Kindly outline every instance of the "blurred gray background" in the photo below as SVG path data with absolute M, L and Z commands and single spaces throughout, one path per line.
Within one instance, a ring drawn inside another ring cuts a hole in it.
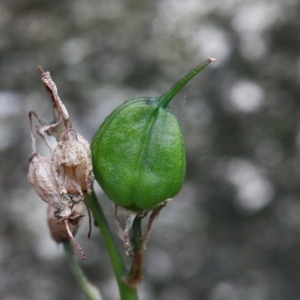
M 170 107 L 180 120 L 185 138 L 187 155 L 187 175 L 183 189 L 161 214 L 150 237 L 144 265 L 145 279 L 140 290 L 140 300 L 263 300 L 300 299 L 300 83 L 300 2 L 295 0 L 152 0 L 73 0 L 49 1 L 1 0 L 0 6 L 0 167 L 1 198 L 0 217 L 0 299 L 11 300 L 85 300 L 68 267 L 62 247 L 51 240 L 46 223 L 46 204 L 38 198 L 28 184 L 26 177 L 31 148 L 28 112 L 33 109 L 46 121 L 51 121 L 51 101 L 37 75 L 38 64 L 50 71 L 77 130 L 89 141 L 105 117 L 125 100 L 136 97 L 161 95 L 190 70 L 208 57 L 218 59 L 190 82 L 176 97 Z M 105 300 L 118 300 L 118 293 L 105 247 L 97 229 L 93 231 L 92 240 L 86 240 L 87 224 L 86 219 L 76 238 L 86 251 L 87 260 L 80 263 L 91 281 L 100 288 Z M 111 223 L 112 219 L 112 206 L 99 187 L 95 187 Z M 39 140 L 38 149 L 40 153 L 48 155 L 46 147 Z

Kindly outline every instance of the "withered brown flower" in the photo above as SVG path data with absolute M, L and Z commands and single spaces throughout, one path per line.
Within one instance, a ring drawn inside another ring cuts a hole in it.
M 84 197 L 83 192 L 91 193 L 91 186 L 93 179 L 93 174 L 91 157 L 91 153 L 88 142 L 79 134 L 73 129 L 66 129 L 63 133 L 57 145 L 53 151 L 51 159 L 52 165 L 52 169 L 60 194 L 68 196 L 73 203 L 77 203 L 85 198 Z
M 51 165 L 51 159 L 44 157 L 35 152 L 29 160 L 29 169 L 27 178 L 32 187 L 40 198 L 44 201 L 50 206 L 56 209 L 55 214 L 58 219 L 68 218 L 72 212 L 72 208 L 73 204 L 66 198 L 61 196 L 58 189 L 58 186 L 53 175 Z
M 48 124 L 42 121 L 33 110 L 29 114 L 31 129 L 32 151 L 32 155 L 29 161 L 28 179 L 31 185 L 40 198 L 48 204 L 48 222 L 53 239 L 59 243 L 71 239 L 82 254 L 82 258 L 85 259 L 85 255 L 81 247 L 76 241 L 73 236 L 79 225 L 79 221 L 82 216 L 82 203 L 84 199 L 84 192 L 91 193 L 92 189 L 93 175 L 91 155 L 89 144 L 85 139 L 72 128 L 72 124 L 65 106 L 59 98 L 56 86 L 51 77 L 49 72 L 44 72 L 40 66 L 39 71 L 41 79 L 51 96 L 53 103 L 53 111 L 54 121 Z M 36 145 L 32 117 L 33 115 L 41 125 L 36 130 L 49 149 L 51 154 L 51 159 L 42 156 L 36 152 Z M 53 152 L 45 134 L 54 136 L 58 142 Z

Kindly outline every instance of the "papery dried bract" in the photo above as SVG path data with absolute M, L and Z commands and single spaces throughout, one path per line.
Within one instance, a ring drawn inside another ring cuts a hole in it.
M 47 212 L 48 224 L 52 238 L 58 243 L 64 242 L 70 240 L 70 237 L 63 221 L 58 222 L 56 217 L 55 214 L 55 210 L 52 206 L 48 206 Z M 82 214 L 83 212 L 83 203 L 81 202 L 74 206 L 74 207 L 71 214 L 68 219 L 69 225 L 70 230 L 73 235 L 75 235 L 79 227 L 81 222 L 80 221 L 83 216 Z
M 84 199 L 83 192 L 91 193 L 91 186 L 93 179 L 93 174 L 90 148 L 88 143 L 82 136 L 72 129 L 68 129 L 64 131 L 57 145 L 53 151 L 51 160 L 52 164 L 52 170 L 60 192 L 61 194 L 68 195 L 73 202 L 76 203 Z
M 47 203 L 56 210 L 56 216 L 61 219 L 68 218 L 71 213 L 72 208 L 72 204 L 66 199 L 60 195 L 58 191 L 58 187 L 52 172 L 51 165 L 51 160 L 36 153 L 29 159 L 28 180 L 32 187 L 41 199 Z

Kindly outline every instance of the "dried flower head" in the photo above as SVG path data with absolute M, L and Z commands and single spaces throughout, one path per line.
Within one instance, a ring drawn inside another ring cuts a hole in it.
M 42 121 L 33 110 L 29 114 L 31 127 L 32 155 L 29 161 L 29 166 L 28 179 L 31 185 L 41 199 L 49 205 L 48 212 L 48 222 L 53 239 L 59 243 L 71 239 L 82 254 L 82 258 L 85 259 L 85 255 L 81 247 L 73 237 L 79 225 L 79 220 L 83 217 L 82 212 L 82 202 L 84 198 L 83 192 L 91 193 L 92 189 L 93 174 L 90 148 L 88 142 L 72 128 L 72 124 L 67 111 L 64 105 L 58 95 L 56 86 L 51 77 L 49 72 L 44 72 L 40 66 L 39 71 L 40 77 L 52 99 L 54 121 L 49 124 Z M 37 119 L 41 126 L 38 127 L 37 132 L 50 150 L 51 155 L 51 159 L 42 156 L 36 152 L 36 146 L 32 118 L 33 116 Z M 45 134 L 50 135 L 55 137 L 58 143 L 53 152 Z
M 56 209 L 55 214 L 58 219 L 62 219 L 67 218 L 71 215 L 72 209 L 73 204 L 66 198 L 62 197 L 59 192 L 58 187 L 52 172 L 51 163 L 50 159 L 42 156 L 35 152 L 29 160 L 29 169 L 27 178 L 32 187 L 40 198 L 44 201 L 50 206 Z
M 42 156 L 36 152 L 36 146 L 32 118 L 33 113 L 30 111 L 29 116 L 31 128 L 32 154 L 31 158 L 29 160 L 29 168 L 27 177 L 29 182 L 39 197 L 49 205 L 56 209 L 55 213 L 58 219 L 62 219 L 67 218 L 70 216 L 72 210 L 73 204 L 67 197 L 63 197 L 59 192 L 58 186 L 52 171 L 52 164 L 50 159 L 46 157 Z
M 94 178 L 93 174 L 91 154 L 89 143 L 79 134 L 72 128 L 72 124 L 67 110 L 65 106 L 58 95 L 57 88 L 51 77 L 50 73 L 45 71 L 39 66 L 39 71 L 40 77 L 52 99 L 53 104 L 54 126 L 52 123 L 50 128 L 42 124 L 42 129 L 49 135 L 54 135 L 59 142 L 53 151 L 51 160 L 52 162 L 53 172 L 59 188 L 59 192 L 65 197 L 69 197 L 70 201 L 77 203 L 84 199 L 83 192 L 91 193 L 91 186 Z M 40 127 L 39 134 L 42 136 Z
M 77 203 L 85 198 L 84 197 L 83 192 L 91 193 L 91 187 L 93 180 L 93 174 L 91 157 L 91 153 L 88 142 L 79 134 L 72 129 L 66 129 L 63 133 L 61 138 L 53 151 L 51 160 L 52 164 L 52 170 L 59 189 L 60 194 L 68 196 L 73 203 Z

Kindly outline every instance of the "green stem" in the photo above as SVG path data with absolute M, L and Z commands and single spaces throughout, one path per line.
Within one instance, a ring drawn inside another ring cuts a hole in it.
M 72 271 L 79 285 L 80 285 L 88 300 L 102 300 L 102 298 L 97 288 L 89 282 L 82 270 L 76 259 L 74 259 L 74 256 L 72 247 L 69 241 L 67 241 L 63 243 L 64 248 L 67 255 L 69 264 Z
M 202 70 L 209 64 L 214 61 L 216 60 L 212 58 L 209 58 L 201 64 L 195 68 L 190 72 L 183 78 L 178 82 L 167 92 L 158 98 L 158 102 L 160 107 L 166 108 L 169 103 L 182 87 L 187 84 L 190 80 Z
M 141 226 L 141 222 L 142 218 L 138 217 L 136 217 L 133 223 L 132 230 L 133 228 L 133 233 L 132 242 L 134 246 L 134 250 L 140 249 L 141 245 L 141 237 L 142 233 Z
M 133 252 L 134 254 L 132 267 L 127 277 L 126 278 L 126 282 L 131 286 L 138 288 L 139 285 L 143 278 L 142 270 L 143 258 L 143 251 L 144 253 L 143 245 L 141 239 L 142 236 L 141 223 L 142 218 L 138 217 L 136 217 L 133 223 L 132 229 L 133 233 L 132 239 L 133 247 Z
M 109 227 L 108 223 L 100 205 L 96 196 L 94 192 L 90 195 L 86 195 L 85 199 L 88 205 L 92 212 L 97 224 L 99 227 L 110 257 L 115 274 L 119 289 L 121 300 L 138 300 L 138 295 L 136 289 L 131 287 L 123 280 L 127 274 L 127 269 L 120 252 L 118 248 L 113 235 Z

